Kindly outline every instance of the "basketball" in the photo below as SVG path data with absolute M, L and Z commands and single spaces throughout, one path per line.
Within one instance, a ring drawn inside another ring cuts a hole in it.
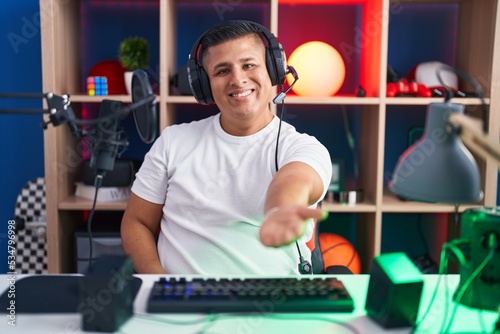
M 349 241 L 343 237 L 339 235 L 331 233 L 320 233 L 319 238 L 320 247 L 323 257 L 325 269 L 330 266 L 340 265 L 349 268 L 353 274 L 361 274 L 361 265 L 359 255 Z

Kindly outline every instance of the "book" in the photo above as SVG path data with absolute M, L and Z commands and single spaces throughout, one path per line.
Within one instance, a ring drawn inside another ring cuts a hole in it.
M 104 202 L 117 201 L 128 200 L 131 192 L 131 186 L 126 186 L 122 187 L 100 187 L 98 193 L 97 198 L 97 202 Z M 75 196 L 83 198 L 94 201 L 95 192 L 96 188 L 93 186 L 84 184 L 83 182 L 76 182 Z

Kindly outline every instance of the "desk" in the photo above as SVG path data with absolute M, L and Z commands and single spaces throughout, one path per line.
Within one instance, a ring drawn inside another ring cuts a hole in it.
M 367 334 L 390 333 L 395 334 L 412 332 L 407 328 L 401 329 L 385 330 L 367 317 L 364 308 L 369 279 L 369 275 L 353 275 L 337 276 L 344 284 L 355 301 L 355 309 L 353 313 L 339 313 L 331 314 L 317 313 L 250 315 L 246 316 L 221 314 L 213 317 L 197 314 L 145 314 L 146 302 L 153 283 L 158 277 L 157 275 L 137 275 L 144 281 L 134 303 L 135 316 L 129 319 L 120 329 L 118 333 L 135 334 L 143 334 L 166 333 L 173 334 L 196 333 L 217 334 L 294 334 L 298 333 L 311 334 L 356 333 Z M 81 316 L 77 314 L 16 314 L 16 327 L 10 326 L 4 313 L 0 321 L 0 333 L 45 334 L 57 334 L 90 333 L 80 331 Z M 419 317 L 425 312 L 432 297 L 436 284 L 440 281 L 439 290 L 432 307 L 425 320 L 420 326 L 417 333 L 438 333 L 446 307 L 448 307 L 448 317 L 456 304 L 448 302 L 459 281 L 459 275 L 440 276 L 434 275 L 424 275 L 424 290 L 420 304 Z M 498 316 L 497 312 L 487 311 L 482 312 L 459 305 L 450 333 L 491 333 Z M 0 291 L 7 289 L 7 275 L 0 275 Z M 449 299 L 445 299 L 446 285 L 448 289 Z M 188 324 L 178 324 L 184 321 Z M 346 325 L 354 329 L 349 329 Z

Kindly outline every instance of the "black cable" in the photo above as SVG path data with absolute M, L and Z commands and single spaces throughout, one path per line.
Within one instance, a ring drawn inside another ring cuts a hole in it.
M 426 310 L 423 313 L 419 320 L 416 321 L 415 326 L 410 333 L 416 333 L 419 327 L 424 321 L 428 315 L 436 299 L 438 293 L 442 278 L 447 272 L 448 253 L 447 252 L 448 248 L 444 246 L 441 251 L 440 258 L 440 262 L 438 274 L 438 279 L 432 295 Z M 445 313 L 447 313 L 447 303 L 445 303 Z M 441 326 L 444 327 L 444 321 Z
M 462 266 L 466 265 L 466 260 L 464 255 L 458 245 L 469 242 L 465 239 L 459 239 L 445 243 L 441 252 L 441 257 L 438 280 L 429 304 L 422 317 L 417 322 L 415 327 L 413 328 L 412 333 L 415 333 L 419 327 L 424 321 L 434 303 L 442 277 L 447 278 L 449 255 L 449 253 L 453 253 Z M 459 305 L 464 294 L 471 286 L 473 281 L 476 279 L 493 256 L 495 251 L 496 247 L 493 247 L 490 252 L 479 266 L 474 271 L 468 279 L 460 288 L 457 292 L 457 297 L 455 301 L 455 305 L 453 309 L 449 320 L 447 322 L 448 314 L 448 288 L 445 289 L 445 301 L 446 299 L 444 314 L 440 329 L 437 333 L 444 334 L 449 333 L 455 317 Z M 449 285 L 445 283 L 445 288 Z
M 466 73 L 458 69 L 448 65 L 444 65 L 437 69 L 437 76 L 440 83 L 446 90 L 445 102 L 449 102 L 449 101 L 453 96 L 453 92 L 450 88 L 443 80 L 441 76 L 441 72 L 443 70 L 452 72 L 456 74 L 460 77 L 468 82 L 474 88 L 476 95 L 480 98 L 481 102 L 482 115 L 483 127 L 483 131 L 486 135 L 488 127 L 487 110 L 484 95 L 480 86 L 473 78 Z
M 417 215 L 417 227 L 419 234 L 420 237 L 425 249 L 425 254 L 429 254 L 429 246 L 422 229 L 422 213 L 421 213 Z
M 277 173 L 279 169 L 278 162 L 278 157 L 279 145 L 279 141 L 281 129 L 282 121 L 284 113 L 284 98 L 281 102 L 281 109 L 279 117 L 279 122 L 277 135 L 275 153 L 275 170 Z M 283 88 L 282 85 L 280 89 L 282 92 Z
M 87 222 L 87 230 L 89 241 L 89 251 L 88 266 L 88 270 L 91 270 L 93 254 L 93 246 L 92 227 L 91 227 L 97 201 L 99 188 L 101 187 L 103 178 L 105 174 L 106 173 L 102 171 L 98 171 L 94 181 L 95 192 L 94 195 L 93 203 Z
M 275 170 L 277 173 L 279 169 L 278 162 L 279 141 L 284 112 L 285 112 L 284 107 L 284 98 L 282 98 L 280 103 L 281 105 L 281 110 L 279 114 L 279 122 L 276 142 L 275 155 Z M 299 272 L 302 274 L 312 274 L 312 267 L 310 263 L 304 259 L 301 253 L 299 245 L 297 240 L 295 240 L 295 244 L 298 252 L 299 258 Z M 280 86 L 280 91 L 283 92 L 283 85 Z M 307 267 L 306 271 L 303 270 L 304 266 L 308 266 Z
M 458 245 L 469 241 L 464 239 L 458 239 L 460 240 L 450 241 L 445 243 L 441 251 L 441 258 L 439 262 L 439 266 L 438 279 L 427 308 L 423 313 L 419 320 L 417 320 L 414 328 L 411 333 L 415 333 L 423 322 L 429 313 L 436 299 L 439 288 L 441 284 L 441 278 L 443 277 L 447 280 L 448 267 L 449 251 L 452 251 L 459 260 L 461 264 L 465 265 L 465 258 L 457 246 Z M 446 300 L 444 313 L 445 315 L 441 324 L 441 328 L 438 333 L 442 333 L 444 327 L 448 312 L 448 285 L 445 280 L 445 300 Z
M 357 157 L 356 153 L 356 149 L 355 140 L 350 129 L 348 120 L 347 111 L 345 105 L 341 105 L 342 115 L 343 113 L 344 128 L 348 145 L 351 152 L 353 158 L 354 170 L 354 174 L 356 179 L 358 179 L 359 175 L 359 166 Z
M 472 286 L 472 282 L 480 275 L 484 268 L 493 257 L 495 252 L 495 248 L 492 248 L 481 264 L 477 267 L 467 280 L 458 291 L 455 303 L 455 306 L 452 312 L 452 314 L 445 330 L 445 333 L 449 333 L 449 331 L 453 323 L 458 307 L 461 302 L 463 297 L 468 289 Z
M 459 208 L 459 204 L 455 204 L 454 209 L 454 238 L 459 238 L 459 225 L 460 219 Z

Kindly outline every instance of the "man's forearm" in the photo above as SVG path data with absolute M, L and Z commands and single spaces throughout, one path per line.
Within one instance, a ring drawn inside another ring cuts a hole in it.
M 259 236 L 262 243 L 267 246 L 278 247 L 292 242 L 304 234 L 306 225 L 305 222 L 309 219 L 316 219 L 321 218 L 323 214 L 321 210 L 317 209 L 309 209 L 308 207 L 318 201 L 323 191 L 323 184 L 319 176 L 314 169 L 303 163 L 295 162 L 285 165 L 276 175 L 268 189 L 264 206 L 264 217 L 262 225 L 259 232 Z
M 128 225 L 126 230 L 122 232 L 122 242 L 126 254 L 132 258 L 136 272 L 142 274 L 164 274 L 166 273 L 162 266 L 158 256 L 155 238 L 149 230 L 143 226 L 139 225 L 132 227 L 131 224 L 125 224 Z
M 323 191 L 323 185 L 320 177 L 312 168 L 305 164 L 300 162 L 294 162 L 283 167 L 276 175 L 269 186 L 265 203 L 264 212 L 279 206 L 293 204 L 307 206 L 311 205 L 318 201 Z
M 272 209 L 280 206 L 293 204 L 307 206 L 311 205 L 310 200 L 310 195 L 312 188 L 310 184 L 302 180 L 299 180 L 290 176 L 291 177 L 284 177 L 279 180 L 275 180 L 269 187 L 266 197 L 264 212 L 265 213 Z

